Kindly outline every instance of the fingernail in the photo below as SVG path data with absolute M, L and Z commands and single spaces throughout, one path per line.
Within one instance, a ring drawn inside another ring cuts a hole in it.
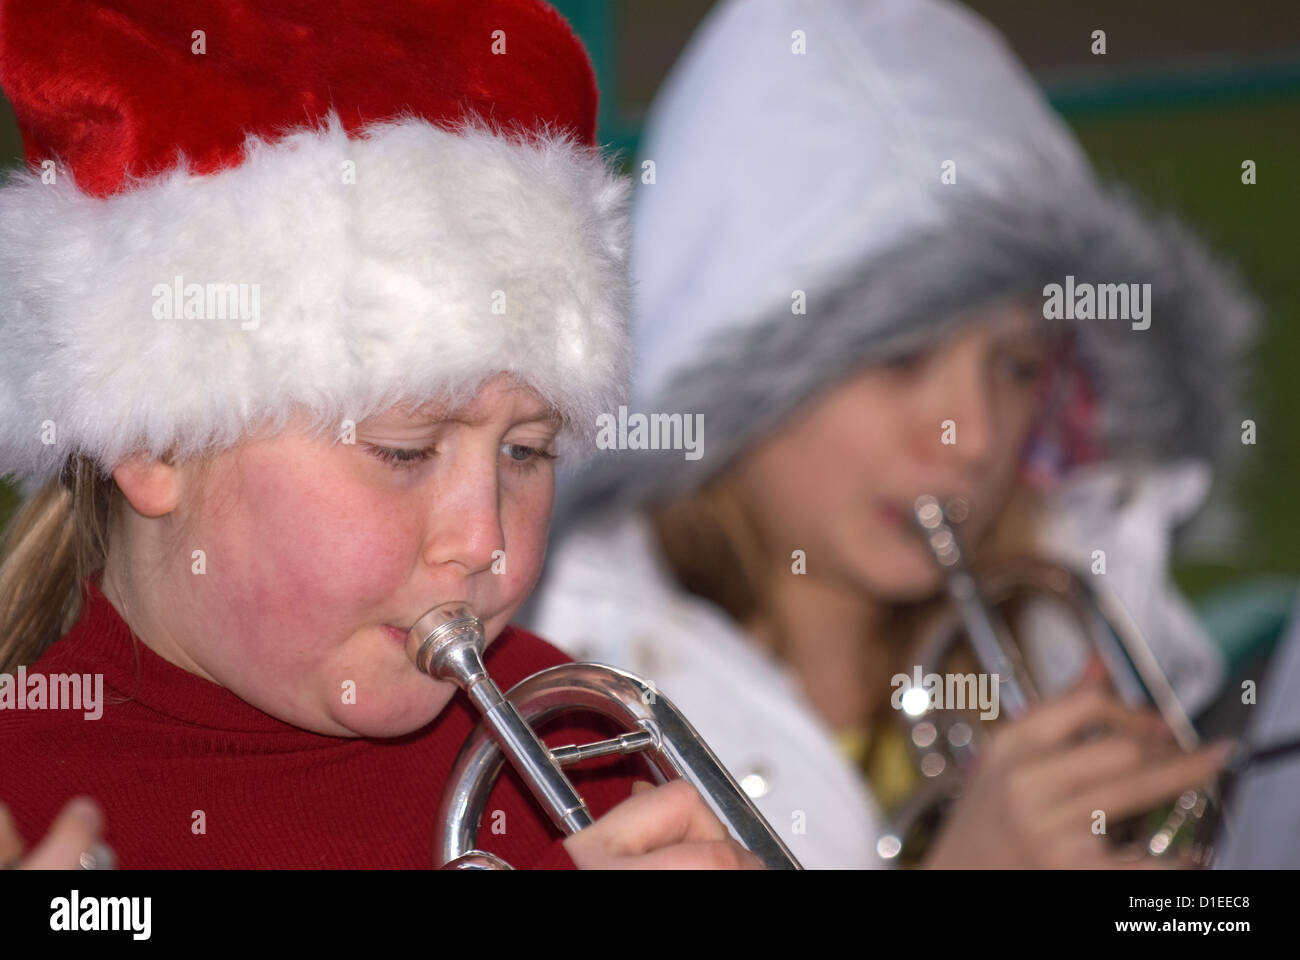
M 85 822 L 94 824 L 97 830 L 102 818 L 98 805 L 90 797 L 75 797 L 69 804 L 71 815 Z
M 79 859 L 80 868 L 86 870 L 113 870 L 116 866 L 116 856 L 112 848 L 102 842 L 98 842 L 89 850 L 82 853 Z
M 1215 741 L 1211 746 L 1216 760 L 1220 763 L 1227 763 L 1238 751 L 1240 745 L 1239 741 L 1231 738 L 1223 738 Z

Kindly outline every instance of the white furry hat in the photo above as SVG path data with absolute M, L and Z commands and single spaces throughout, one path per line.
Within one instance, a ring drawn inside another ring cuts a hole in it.
M 280 425 L 295 408 L 308 411 L 319 431 L 335 433 L 396 402 L 465 401 L 487 377 L 507 371 L 536 389 L 565 419 L 564 447 L 592 436 L 595 415 L 621 402 L 629 360 L 626 326 L 627 188 L 595 147 L 596 87 L 587 56 L 562 17 L 535 0 L 339 2 L 318 9 L 281 0 L 252 4 L 138 2 L 116 10 L 82 0 L 0 0 L 0 79 L 24 135 L 28 165 L 0 189 L 0 471 L 30 483 L 56 475 L 72 454 L 88 455 L 108 470 L 135 450 L 186 457 L 232 445 L 253 428 Z
M 699 489 L 824 392 L 866 368 L 925 348 L 957 330 L 979 307 L 1026 295 L 1041 305 L 1049 284 L 1122 285 L 1148 290 L 1146 326 L 1120 316 L 1041 321 L 1075 342 L 1059 352 L 1061 380 L 1042 402 L 1041 420 L 1025 451 L 1025 464 L 1047 483 L 1097 458 L 1134 465 L 1204 459 L 1223 476 L 1242 458 L 1243 380 L 1259 317 L 1258 303 L 1232 268 L 1174 216 L 1152 210 L 1126 190 L 1099 181 L 1072 135 L 998 34 L 965 6 L 945 0 L 798 0 L 778 5 L 727 0 L 715 5 L 663 86 L 648 116 L 640 150 L 657 168 L 657 185 L 638 191 L 633 231 L 634 325 L 633 410 L 701 417 L 707 434 L 693 460 L 678 449 L 626 450 L 596 461 L 561 491 L 552 528 L 555 542 L 575 519 L 604 509 L 665 503 Z M 770 38 L 807 36 L 806 56 Z

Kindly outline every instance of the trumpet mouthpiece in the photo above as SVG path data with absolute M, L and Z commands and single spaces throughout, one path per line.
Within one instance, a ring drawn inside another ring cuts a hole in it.
M 486 644 L 483 624 L 469 605 L 460 601 L 452 601 L 435 606 L 420 617 L 408 632 L 405 644 L 406 655 L 420 671 L 435 679 L 452 681 L 462 686 L 475 674 L 482 671 L 481 657 Z

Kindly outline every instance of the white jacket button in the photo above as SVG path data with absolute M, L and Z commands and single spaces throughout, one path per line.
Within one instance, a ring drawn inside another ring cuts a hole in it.
M 761 767 L 744 775 L 740 780 L 740 786 L 751 799 L 757 799 L 767 794 L 771 788 L 765 772 Z

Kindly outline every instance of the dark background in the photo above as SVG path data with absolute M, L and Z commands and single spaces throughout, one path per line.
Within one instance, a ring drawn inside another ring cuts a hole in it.
M 1300 410 L 1300 271 L 1296 270 L 1300 187 L 1300 4 L 1293 0 L 1257 0 L 1241 3 L 1188 0 L 972 0 L 968 5 L 994 23 L 1044 86 L 1053 104 L 1066 118 L 1103 176 L 1127 181 L 1148 199 L 1179 212 L 1219 250 L 1237 263 L 1268 311 L 1253 374 L 1249 410 L 1258 427 L 1258 444 L 1247 451 L 1247 472 L 1235 495 L 1246 523 L 1241 534 L 1175 566 L 1176 578 L 1192 596 L 1261 572 L 1300 575 L 1300 430 L 1294 421 Z M 555 0 L 589 46 L 602 89 L 601 138 L 631 164 L 644 111 L 692 31 L 712 5 L 708 0 Z M 22 148 L 8 105 L 0 98 L 0 165 L 18 163 Z M 0 527 L 19 500 L 15 489 L 0 481 Z M 1257 185 L 1241 185 L 1241 163 L 1248 158 L 1257 162 Z M 1091 31 L 1106 30 L 1107 55 L 1091 55 Z

